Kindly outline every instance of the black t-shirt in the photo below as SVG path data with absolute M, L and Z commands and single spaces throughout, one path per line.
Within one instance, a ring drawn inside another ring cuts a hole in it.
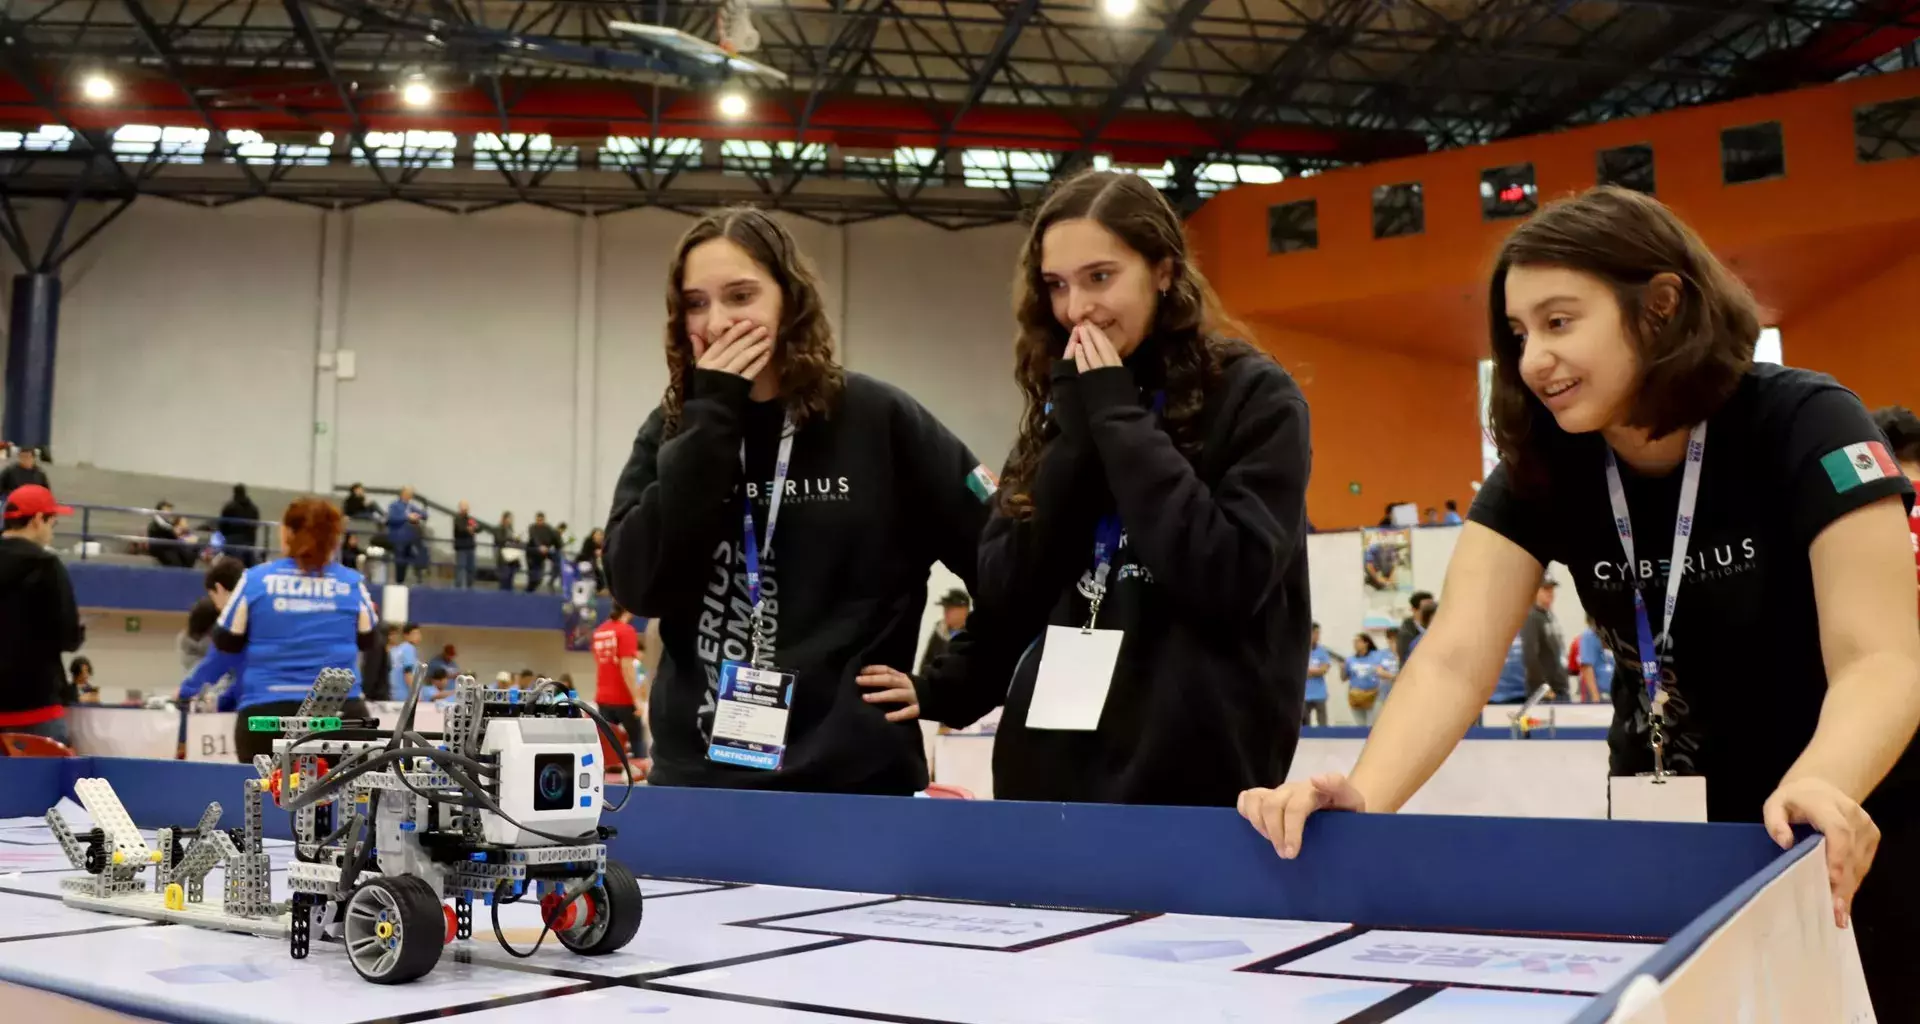
M 1758 821 L 1765 800 L 1813 737 L 1827 685 L 1808 548 L 1815 537 L 1838 517 L 1889 495 L 1904 495 L 1910 506 L 1914 489 L 1900 473 L 1853 472 L 1847 447 L 1882 440 L 1859 398 L 1825 375 L 1771 365 L 1756 365 L 1708 425 L 1694 525 L 1669 643 L 1658 652 L 1669 697 L 1666 766 L 1674 772 L 1707 776 L 1708 816 L 1715 821 Z M 1649 479 L 1620 464 L 1639 565 L 1629 566 L 1614 526 L 1604 467 L 1604 441 L 1596 434 L 1570 437 L 1550 461 L 1551 482 L 1539 494 L 1516 495 L 1503 466 L 1491 474 L 1475 500 L 1469 517 L 1518 543 L 1543 564 L 1556 560 L 1570 567 L 1582 603 L 1617 661 L 1614 722 L 1609 733 L 1611 772 L 1620 775 L 1652 770 L 1648 699 L 1639 668 L 1632 589 L 1638 575 L 1654 632 L 1659 632 L 1683 471 Z M 1865 805 L 1876 818 L 1913 815 L 1920 807 L 1920 757 L 1912 745 Z

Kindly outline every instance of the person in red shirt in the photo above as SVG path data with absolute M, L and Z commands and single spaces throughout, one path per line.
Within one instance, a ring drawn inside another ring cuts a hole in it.
M 1909 479 L 1920 485 L 1920 416 L 1902 406 L 1891 406 L 1875 411 L 1874 417 L 1876 424 L 1887 437 L 1891 453 Z M 1920 501 L 1909 512 L 1910 531 L 1913 538 L 1917 580 L 1916 585 L 1920 590 Z
M 609 721 L 619 725 L 626 731 L 637 776 L 644 778 L 648 750 L 644 723 L 645 695 L 639 675 L 639 637 L 632 624 L 632 614 L 616 602 L 612 607 L 610 617 L 595 630 L 592 639 L 592 649 L 597 668 L 596 704 Z

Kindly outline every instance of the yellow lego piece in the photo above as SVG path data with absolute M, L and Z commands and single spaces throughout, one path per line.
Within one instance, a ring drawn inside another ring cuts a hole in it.
M 112 862 L 117 865 L 124 864 L 126 859 L 125 851 L 115 850 L 112 857 Z
M 164 892 L 164 905 L 166 909 L 178 911 L 185 908 L 186 901 L 184 888 L 179 883 L 172 883 L 167 886 Z
M 151 863 L 159 864 L 163 858 L 161 851 L 153 851 L 150 855 Z

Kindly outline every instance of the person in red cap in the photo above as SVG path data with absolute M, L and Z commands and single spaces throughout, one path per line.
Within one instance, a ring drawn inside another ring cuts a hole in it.
M 67 570 L 51 549 L 56 517 L 71 514 L 72 509 L 58 504 L 48 488 L 35 484 L 18 487 L 5 497 L 4 533 L 0 535 L 0 732 L 34 733 L 66 744 L 69 740 L 61 694 L 66 678 L 61 655 L 79 649 L 85 637 Z

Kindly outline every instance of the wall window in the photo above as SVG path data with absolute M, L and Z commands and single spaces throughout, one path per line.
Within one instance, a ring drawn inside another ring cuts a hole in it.
M 1597 183 L 1614 185 L 1651 195 L 1655 194 L 1654 152 L 1650 144 L 1637 144 L 1602 150 L 1596 156 Z
M 1421 186 L 1418 182 L 1376 186 L 1372 195 L 1373 229 L 1375 239 L 1381 239 L 1418 234 L 1424 232 L 1424 204 Z
M 1317 249 L 1318 242 L 1317 221 L 1317 201 L 1312 198 L 1269 206 L 1269 253 L 1274 254 Z
M 1536 188 L 1533 166 L 1530 162 L 1485 170 L 1481 173 L 1480 192 L 1484 220 L 1496 220 L 1529 216 L 1536 208 Z
M 1920 154 L 1920 96 L 1857 107 L 1854 114 L 1855 139 L 1858 161 L 1873 162 L 1909 158 Z
M 1784 144 L 1780 122 L 1766 122 L 1725 129 L 1721 134 L 1723 179 L 1726 184 L 1738 184 L 1782 177 L 1785 173 Z
M 1756 341 L 1754 359 L 1756 363 L 1784 364 L 1781 333 L 1777 327 L 1765 327 Z

